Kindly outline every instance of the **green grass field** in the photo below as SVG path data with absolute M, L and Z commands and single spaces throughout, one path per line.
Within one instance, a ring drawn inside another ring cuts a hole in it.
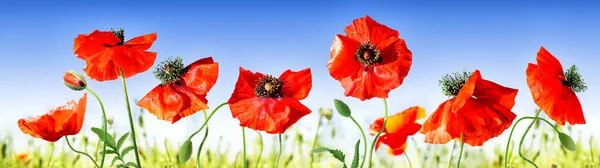
M 572 152 L 562 148 L 558 139 L 552 129 L 543 123 L 538 122 L 529 133 L 523 150 L 525 156 L 535 162 L 538 166 L 543 168 L 556 166 L 560 167 L 591 168 L 600 166 L 600 157 L 597 140 L 592 137 L 588 139 L 584 139 L 569 127 L 559 127 L 562 131 L 572 136 L 577 146 L 576 152 Z M 3 168 L 32 168 L 45 167 L 68 168 L 93 167 L 94 166 L 86 156 L 76 154 L 66 147 L 53 149 L 53 144 L 48 143 L 41 145 L 35 144 L 32 137 L 26 151 L 15 151 L 13 147 L 14 143 L 26 143 L 24 142 L 14 142 L 11 136 L 5 136 L 0 143 L 1 147 L 0 162 Z M 182 167 L 196 167 L 196 157 L 199 140 L 194 141 L 194 152 L 190 160 L 185 163 L 178 163 L 178 156 L 179 147 L 171 144 L 179 144 L 183 142 L 171 142 L 167 141 L 148 143 L 143 122 L 137 122 L 138 144 L 141 143 L 140 156 L 143 167 L 161 168 Z M 458 153 L 458 143 L 453 151 L 452 145 L 423 145 L 419 148 L 413 144 L 424 144 L 412 138 L 408 142 L 411 151 L 408 155 L 413 167 L 449 167 L 455 167 Z M 284 142 L 287 147 L 282 155 L 279 167 L 296 168 L 309 168 L 311 149 L 313 145 L 314 134 L 304 135 L 290 129 L 284 136 Z M 200 167 L 221 168 L 241 168 L 243 164 L 242 151 L 234 151 L 227 149 L 225 144 L 204 144 L 212 148 L 205 148 L 200 155 Z M 490 152 L 481 148 L 465 147 L 461 164 L 465 167 L 503 167 L 505 144 L 499 143 L 486 143 L 486 145 L 495 145 Z M 262 144 L 262 138 L 276 138 L 265 134 L 256 139 L 247 139 L 248 148 L 254 151 L 247 154 L 249 168 L 273 168 L 277 158 L 278 144 Z M 89 153 L 99 161 L 101 148 L 94 134 L 81 134 L 69 137 L 75 149 Z M 381 154 L 374 157 L 374 167 L 383 168 L 409 167 L 403 155 L 392 158 Z M 315 153 L 313 167 L 317 168 L 342 167 L 342 164 L 328 153 Z M 340 122 L 340 118 L 329 121 L 322 119 L 322 125 L 318 139 L 333 139 L 340 134 L 330 125 L 334 122 Z M 509 153 L 509 167 L 533 167 L 518 157 L 517 147 L 513 146 L 513 153 Z M 113 167 L 121 163 L 119 159 L 112 165 L 113 155 L 106 155 L 105 167 Z M 129 152 L 124 158 L 124 162 L 135 161 L 133 152 Z M 519 142 L 521 135 L 514 134 L 511 146 Z M 117 138 L 126 132 L 116 132 L 109 127 L 109 131 Z M 351 162 L 354 153 L 346 153 L 346 162 Z M 323 140 L 317 140 L 315 147 L 326 146 L 321 144 Z M 270 145 L 269 150 L 258 150 Z M 526 127 L 527 124 L 520 123 L 519 127 Z M 257 132 L 247 131 L 247 134 L 257 134 Z M 64 138 L 55 143 L 64 143 Z M 503 134 L 508 134 L 510 130 L 506 130 Z M 527 148 L 535 146 L 535 150 Z M 198 135 L 203 136 L 204 130 Z M 209 133 L 209 138 L 221 138 L 219 137 L 211 137 Z M 232 154 L 237 157 L 227 157 Z M 454 160 L 450 161 L 452 155 Z M 387 150 L 384 146 L 382 150 Z M 414 136 L 422 136 L 418 134 Z

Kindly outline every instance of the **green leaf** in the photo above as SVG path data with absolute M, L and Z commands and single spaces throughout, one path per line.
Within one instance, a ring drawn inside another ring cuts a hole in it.
M 561 132 L 558 136 L 561 143 L 564 148 L 570 150 L 570 151 L 574 151 L 576 150 L 576 146 L 572 138 L 568 135 Z
M 134 146 L 130 146 L 125 148 L 121 151 L 121 157 L 127 156 L 125 155 L 127 154 L 131 151 L 135 149 Z
M 351 111 L 347 104 L 340 100 L 336 99 L 334 99 L 334 104 L 336 108 L 336 109 L 341 116 L 347 117 L 351 116 Z
M 192 154 L 192 142 L 190 140 L 186 140 L 181 147 L 178 156 L 179 154 L 179 161 L 182 163 L 186 163 L 184 162 L 188 161 Z
M 136 168 L 138 168 L 137 164 L 133 162 L 129 162 L 125 165 L 128 166 L 130 166 Z
M 360 140 L 358 140 L 355 145 L 354 157 L 351 165 L 351 168 L 358 168 L 359 164 L 359 152 Z
M 103 130 L 99 128 L 93 127 L 91 129 L 99 138 L 101 140 L 108 146 L 114 149 L 115 147 L 116 149 L 116 145 L 114 137 Z
M 312 150 L 313 153 L 318 153 L 327 151 L 335 158 L 342 163 L 343 163 L 343 167 L 345 168 L 347 167 L 345 163 L 345 154 L 341 151 L 337 149 L 331 149 L 323 147 L 319 148 L 317 148 Z
M 126 140 L 129 134 L 130 133 L 127 133 L 125 134 L 121 137 L 119 138 L 116 148 L 116 150 L 119 150 L 122 146 Z
M 111 167 L 116 163 L 117 160 L 118 162 L 119 158 L 118 156 L 115 156 L 112 161 L 111 164 L 110 168 Z

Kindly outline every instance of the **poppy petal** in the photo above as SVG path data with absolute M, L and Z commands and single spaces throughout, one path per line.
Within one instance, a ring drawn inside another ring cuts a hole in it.
M 287 70 L 278 78 L 284 82 L 281 91 L 281 93 L 287 97 L 299 100 L 305 99 L 308 95 L 312 87 L 312 77 L 311 70 L 312 69 L 309 68 L 296 72 L 289 70 Z
M 410 135 L 414 134 L 420 130 L 421 126 L 420 124 L 415 124 L 415 121 L 420 118 L 417 117 L 419 117 L 423 118 L 426 114 L 425 113 L 425 109 L 422 107 L 417 106 L 413 106 L 401 112 L 391 116 L 388 119 L 386 126 L 387 133 L 396 133 L 401 132 L 406 133 Z
M 448 142 L 453 139 L 452 137 L 446 130 L 447 125 L 455 114 L 449 112 L 453 103 L 452 99 L 446 101 L 439 105 L 435 112 L 433 112 L 431 116 L 424 122 L 423 127 L 420 132 L 426 136 L 424 142 L 432 144 L 444 144 Z
M 537 54 L 536 58 L 538 67 L 540 68 L 542 72 L 547 74 L 548 76 L 556 78 L 560 80 L 565 80 L 564 76 L 562 66 L 558 59 L 555 57 L 548 51 L 543 47 L 541 47 Z
M 241 67 L 239 69 L 240 71 L 238 79 L 236 83 L 235 88 L 229 100 L 228 99 L 228 104 L 233 104 L 243 99 L 252 98 L 256 97 L 254 90 L 256 86 L 259 79 L 260 78 L 265 76 L 259 73 L 254 73 Z
M 117 68 L 123 69 L 123 71 L 125 78 L 128 78 L 142 72 L 144 72 L 151 68 L 154 63 L 156 59 L 157 54 L 156 52 L 152 52 L 141 50 L 130 48 L 126 46 L 116 46 L 111 48 L 113 54 L 112 60 L 115 64 Z M 119 69 L 114 70 L 119 72 Z
M 390 44 L 378 45 L 378 49 L 381 51 L 380 55 L 382 59 L 381 65 L 393 64 L 393 66 L 397 68 L 399 73 L 402 78 L 406 77 L 409 71 L 412 64 L 412 52 L 408 48 L 405 41 L 402 39 L 397 38 L 393 40 L 390 40 Z
M 185 106 L 189 106 L 191 101 L 188 96 L 179 92 L 170 84 L 166 84 L 164 85 L 158 85 L 143 97 L 137 104 L 139 106 L 147 110 L 151 113 L 155 115 L 158 119 L 167 121 L 171 121 L 178 112 L 184 110 Z
M 386 136 L 382 138 L 382 143 L 387 145 L 389 147 L 388 152 L 389 154 L 394 155 L 398 155 L 403 154 L 407 146 L 407 142 L 408 136 L 405 134 L 399 133 L 395 133 L 397 134 L 386 134 Z
M 86 60 L 86 65 L 83 70 L 87 76 L 91 79 L 101 82 L 110 80 L 114 80 L 118 78 L 120 74 L 119 70 L 115 64 L 111 59 L 113 54 L 112 50 L 106 50 L 101 52 L 94 56 L 93 56 Z M 125 74 L 125 76 L 130 75 L 132 74 Z M 129 72 L 128 70 L 123 72 Z
M 120 39 L 111 32 L 95 30 L 95 31 L 89 34 L 81 34 L 76 37 L 74 41 L 74 54 L 79 58 L 84 60 L 97 54 L 98 53 L 107 49 L 106 45 L 113 45 L 119 43 Z
M 350 76 L 356 73 L 362 67 L 359 61 L 355 58 L 355 54 L 358 49 L 359 44 L 360 43 L 352 39 L 342 35 L 336 35 L 333 44 L 331 48 L 330 57 L 327 66 L 330 74 L 334 79 L 339 80 Z
M 383 118 L 379 118 L 377 119 L 370 125 L 369 132 L 370 135 L 376 135 L 381 129 L 383 125 L 384 120 Z M 385 129 L 381 132 L 386 133 L 387 133 L 387 130 Z M 387 123 L 386 124 L 387 126 Z
M 215 84 L 217 80 L 219 71 L 218 67 L 219 64 L 215 62 L 212 57 L 207 57 L 196 61 L 193 63 L 187 66 L 187 71 L 182 77 L 183 80 L 188 89 L 191 89 L 195 94 L 200 95 L 206 95 L 209 91 Z
M 355 19 L 351 24 L 344 29 L 345 33 L 346 31 L 347 36 L 360 42 L 370 41 L 372 43 L 377 44 L 389 38 L 396 38 L 400 35 L 399 32 L 377 22 L 367 15 L 366 17 Z
M 206 99 L 206 95 L 198 95 L 191 90 L 190 91 L 190 87 L 186 85 L 183 85 L 179 87 L 175 87 L 175 88 L 179 93 L 183 94 L 188 97 L 190 101 L 189 106 L 188 104 L 184 104 L 184 108 L 180 111 L 171 119 L 171 123 L 174 123 L 185 117 L 192 115 L 200 111 L 200 110 L 204 110 L 209 108 L 207 104 L 208 100 Z
M 466 101 L 472 97 L 475 91 L 477 82 L 481 80 L 482 80 L 482 78 L 479 70 L 475 70 L 473 73 L 465 83 L 460 89 L 458 94 L 453 102 L 451 112 L 455 113 L 456 112 L 461 108 L 462 108 Z
M 345 96 L 350 96 L 358 98 L 362 101 L 370 99 L 375 97 L 380 98 L 387 98 L 390 90 L 379 86 L 377 84 L 385 86 L 389 84 L 384 84 L 380 81 L 386 81 L 384 80 L 377 80 L 378 76 L 376 76 L 376 73 L 371 73 L 374 69 L 374 67 L 369 67 L 370 69 L 366 71 L 360 70 L 358 72 L 355 76 L 348 77 L 341 80 L 342 87 L 344 88 L 345 92 L 344 91 Z M 389 79 L 394 79 L 393 75 L 397 75 L 393 71 L 384 67 L 378 66 L 377 65 L 378 71 L 377 75 L 383 75 L 379 77 L 385 77 Z
M 485 99 L 493 103 L 502 105 L 508 109 L 512 109 L 515 104 L 515 100 L 518 90 L 513 88 L 505 87 L 494 82 L 484 79 L 477 82 L 476 90 L 473 94 L 476 98 L 481 99 Z
M 446 131 L 454 138 L 460 138 L 464 132 L 464 142 L 472 146 L 481 146 L 485 142 L 492 138 L 499 136 L 505 130 L 510 127 L 513 121 L 517 116 L 507 108 L 503 106 L 484 99 L 479 99 L 471 98 L 466 101 L 463 108 L 460 109 L 448 124 Z
M 156 40 L 157 38 L 157 34 L 155 33 L 150 33 L 152 34 L 148 34 L 140 36 L 133 38 L 126 42 L 125 43 L 124 45 L 129 48 L 139 50 L 148 50 L 153 44 Z
M 229 104 L 233 117 L 238 119 L 240 122 L 240 126 L 247 127 L 256 130 L 265 131 L 272 134 L 281 134 L 285 132 L 285 130 L 295 123 L 303 116 L 308 114 L 312 111 L 296 100 L 288 98 L 280 98 L 276 99 L 268 98 L 259 98 L 255 97 L 241 100 L 233 104 Z

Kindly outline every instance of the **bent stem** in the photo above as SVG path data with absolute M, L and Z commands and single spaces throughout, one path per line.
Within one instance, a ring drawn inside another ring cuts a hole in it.
M 531 128 L 537 121 L 539 115 L 541 111 L 540 109 L 536 114 L 533 120 L 526 129 L 521 138 L 519 143 L 518 150 L 519 155 L 522 159 L 531 164 L 535 167 L 537 168 L 538 166 L 532 161 L 526 158 L 522 153 L 522 145 L 526 136 L 528 132 Z M 526 118 L 525 116 L 524 118 Z
M 126 105 L 128 113 L 129 120 L 133 145 L 135 151 L 135 155 L 137 166 L 141 168 L 142 167 L 141 164 L 139 157 L 139 151 L 137 146 L 135 130 L 133 120 L 130 104 L 127 90 L 125 78 L 123 71 L 123 69 L 120 69 L 120 73 L 122 84 L 123 90 L 125 97 Z
M 364 131 L 360 125 L 354 118 L 355 117 L 349 116 L 350 118 L 354 123 L 360 131 L 362 135 L 363 139 L 363 141 L 366 143 L 363 143 L 363 149 L 364 147 L 363 154 L 361 165 L 360 167 L 362 168 L 364 166 L 365 160 L 367 149 L 366 136 L 364 132 Z M 386 115 L 387 117 L 387 114 Z
M 460 144 L 461 142 L 460 148 L 459 155 L 457 163 L 457 168 L 460 168 L 460 164 L 462 157 L 463 150 L 464 144 L 464 133 L 462 133 L 461 135 Z
M 245 163 L 247 163 L 246 150 L 246 144 L 245 129 L 246 128 L 242 127 L 242 131 L 243 145 L 243 167 L 246 168 L 247 168 L 247 164 Z
M 385 128 L 387 123 L 388 107 L 387 102 L 385 98 L 383 98 L 384 108 L 384 115 L 383 119 L 384 119 L 382 128 L 380 130 L 375 136 L 370 148 L 369 153 L 369 168 L 373 167 L 372 166 L 372 162 L 373 150 L 377 141 L 377 140 L 382 132 L 383 132 Z
M 227 104 L 228 103 L 223 103 L 218 106 L 208 115 L 207 119 L 205 119 L 205 121 L 201 127 L 188 138 L 188 140 L 192 140 L 190 139 L 192 138 L 197 134 L 205 127 L 207 126 L 208 122 L 212 117 L 218 109 L 219 109 L 223 106 Z
M 509 147 L 511 146 L 510 145 L 511 139 L 515 129 L 519 122 L 520 122 L 525 119 L 529 119 L 524 117 L 525 118 L 521 118 L 517 120 L 513 126 L 513 127 L 510 132 L 509 137 L 507 141 L 507 143 L 504 158 L 504 164 L 505 166 L 503 167 L 507 168 L 508 166 L 508 153 L 509 149 L 513 149 Z
M 312 145 L 311 150 L 315 149 L 318 138 L 319 132 L 319 128 L 320 128 L 323 115 L 319 115 L 318 122 L 315 133 L 315 136 L 314 136 Z M 310 154 L 310 160 L 309 165 L 310 163 L 310 168 L 313 168 L 314 157 L 314 153 L 312 152 L 308 153 Z
M 197 167 L 199 168 L 201 167 L 200 162 L 200 157 L 203 146 L 208 136 L 209 132 L 209 128 L 207 125 L 206 128 L 205 134 L 202 141 L 201 142 L 199 146 L 196 158 Z M 208 119 L 207 115 L 206 110 L 201 110 L 203 111 L 203 115 L 205 119 L 205 122 L 208 122 Z
M 104 106 L 100 98 L 98 95 L 96 95 L 98 94 L 88 87 L 84 88 L 88 91 L 95 97 L 99 104 L 101 108 L 103 116 L 103 119 L 102 128 L 104 132 L 104 137 L 107 137 L 107 119 Z M 104 164 L 106 152 L 102 152 L 102 155 L 100 163 L 100 168 L 102 168 Z M 106 151 L 107 144 L 105 143 L 103 143 L 103 150 L 101 151 Z
M 67 136 L 65 136 L 65 139 L 67 143 L 70 148 L 70 149 L 79 154 L 82 154 L 88 157 L 94 164 L 97 168 L 99 168 L 98 164 L 95 161 L 90 155 L 84 152 L 79 151 L 73 148 Z
M 281 155 L 282 155 L 282 147 L 283 149 L 282 140 L 282 134 L 280 134 L 278 135 L 279 145 L 279 151 L 277 159 L 275 164 L 275 168 L 278 168 L 279 163 Z
M 258 135 L 260 140 L 260 145 L 259 150 L 260 148 L 259 152 L 256 165 L 255 168 L 258 168 L 260 164 L 261 159 L 263 150 L 263 140 L 262 136 L 260 132 L 255 130 L 255 131 Z
M 405 152 L 404 155 L 409 165 L 409 168 L 412 168 L 412 164 L 410 159 L 407 154 L 405 150 Z

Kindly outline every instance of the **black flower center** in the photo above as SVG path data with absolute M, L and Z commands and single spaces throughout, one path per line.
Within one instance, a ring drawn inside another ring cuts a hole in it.
M 457 73 L 459 72 L 452 73 L 452 75 L 448 74 L 444 76 L 440 81 L 439 79 L 439 83 L 442 88 L 442 90 L 443 94 L 450 97 L 458 95 L 458 94 L 460 90 L 471 76 L 474 73 L 472 72 L 463 71 L 462 73 Z
M 258 82 L 254 90 L 257 97 L 268 98 L 277 98 L 282 97 L 281 93 L 280 92 L 282 88 L 283 84 L 283 81 L 270 75 L 266 75 L 266 76 L 258 80 Z
M 183 65 L 181 57 L 177 56 L 174 60 L 171 56 L 166 60 L 160 63 L 154 72 L 153 72 L 156 78 L 160 80 L 162 85 L 169 83 L 176 82 L 178 82 L 181 77 L 185 72 L 186 70 Z
M 583 81 L 582 77 L 578 71 L 578 68 L 574 65 L 573 65 L 564 73 L 565 77 L 565 80 L 562 80 L 562 84 L 571 88 L 574 92 L 578 93 L 579 92 L 585 92 L 583 91 L 587 90 L 587 84 Z
M 372 44 L 368 41 L 367 41 L 360 44 L 355 54 L 355 57 L 362 65 L 367 67 L 382 62 L 382 58 L 380 56 L 380 50 L 376 49 L 376 45 Z

